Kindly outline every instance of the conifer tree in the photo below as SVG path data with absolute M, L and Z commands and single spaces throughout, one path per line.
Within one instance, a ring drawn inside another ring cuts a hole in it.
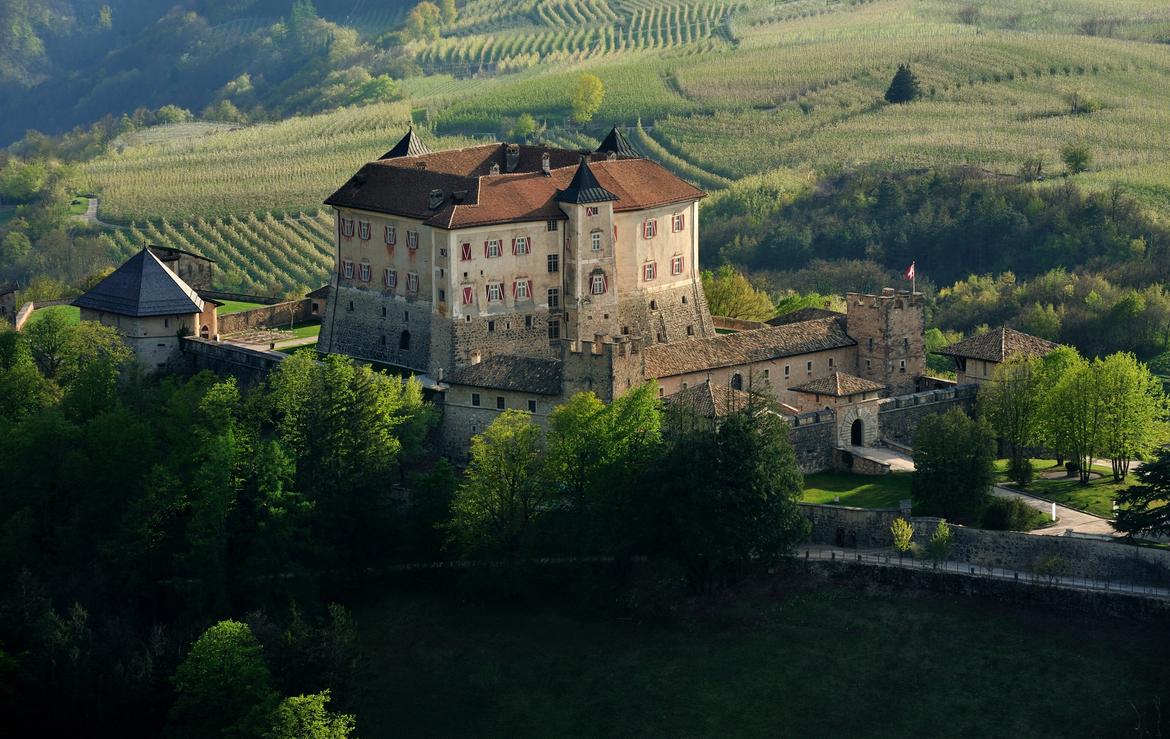
M 900 64 L 884 97 L 887 102 L 898 104 L 912 101 L 921 97 L 921 90 L 917 79 L 907 64 Z

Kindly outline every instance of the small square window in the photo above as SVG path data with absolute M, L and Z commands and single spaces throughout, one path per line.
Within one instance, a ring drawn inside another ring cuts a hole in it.
M 471 393 L 471 405 L 477 407 L 481 406 L 481 398 L 479 393 Z
M 556 232 L 558 229 L 558 220 L 548 220 L 546 227 L 547 232 Z
M 687 328 L 687 335 L 689 336 L 693 336 L 694 334 L 694 329 L 693 325 L 688 325 Z
M 765 380 L 769 378 L 770 374 L 770 370 L 766 368 L 763 371 L 763 377 Z
M 527 401 L 528 412 L 535 414 L 537 411 L 537 401 L 531 399 Z
M 505 410 L 505 400 L 504 396 L 497 396 L 496 401 L 496 408 L 499 410 Z

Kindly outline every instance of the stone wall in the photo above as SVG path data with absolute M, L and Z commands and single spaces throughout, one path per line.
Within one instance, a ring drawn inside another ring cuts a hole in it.
M 914 392 L 917 378 L 925 374 L 924 303 L 922 295 L 886 288 L 881 295 L 847 294 L 847 333 L 857 341 L 858 376 L 885 384 L 896 394 Z
M 791 417 L 789 438 L 795 450 L 798 463 L 801 473 L 808 474 L 829 469 L 832 465 L 832 453 L 835 446 L 836 430 L 836 418 L 832 411 L 826 410 Z
M 382 291 L 340 286 L 329 301 L 318 342 L 321 351 L 344 354 L 362 360 L 378 362 L 411 369 L 425 373 L 431 371 L 432 310 L 430 302 L 408 300 L 399 295 L 384 295 Z
M 688 282 L 663 289 L 651 291 L 640 291 L 622 299 L 617 308 L 617 321 L 613 323 L 615 334 L 626 334 L 641 338 L 645 344 L 682 342 L 692 338 L 710 337 L 716 335 L 703 291 L 697 282 Z
M 227 335 L 257 328 L 288 328 L 291 323 L 309 320 L 315 317 L 311 311 L 312 302 L 308 297 L 297 300 L 277 303 L 239 312 L 218 316 L 219 334 Z
M 520 410 L 529 412 L 529 401 L 536 401 L 536 410 L 532 415 L 534 422 L 543 429 L 547 428 L 548 415 L 557 404 L 563 402 L 561 398 L 534 394 L 485 388 L 461 387 L 446 390 L 439 406 L 441 410 L 440 437 L 444 452 L 455 459 L 463 460 L 468 457 L 471 437 L 484 431 L 503 411 L 497 408 L 497 398 L 503 397 L 506 410 Z M 474 406 L 471 399 L 472 392 L 480 395 L 480 406 Z
M 216 342 L 194 337 L 185 337 L 179 340 L 186 371 L 193 373 L 209 370 L 220 376 L 229 375 L 237 378 L 241 385 L 248 386 L 263 383 L 267 376 L 288 355 L 273 351 L 251 349 L 239 345 Z
M 953 547 L 949 560 L 979 567 L 997 567 L 1021 572 L 1087 578 L 1136 585 L 1170 585 L 1170 551 L 1129 545 L 1117 542 L 1062 536 L 1045 536 L 1016 532 L 989 531 L 951 525 Z M 808 543 L 867 549 L 892 549 L 891 522 L 906 513 L 897 509 L 868 509 L 801 503 L 800 508 L 813 524 Z M 907 517 L 914 528 L 913 542 L 925 546 L 941 519 L 931 517 Z
M 473 354 L 478 352 L 482 359 L 498 354 L 548 358 L 559 357 L 559 350 L 550 340 L 548 334 L 549 315 L 547 311 L 534 309 L 527 312 L 502 313 L 489 316 L 475 315 L 454 320 L 438 316 L 436 322 L 435 330 L 442 330 L 440 320 L 449 324 L 450 348 L 445 356 L 437 338 L 433 346 L 433 362 L 451 369 L 471 364 Z
M 878 476 L 889 474 L 890 470 L 889 464 L 857 455 L 846 449 L 834 449 L 832 454 L 833 458 L 833 470 L 863 475 Z
M 204 298 L 219 301 L 229 301 L 248 302 L 267 305 L 283 302 L 280 298 L 269 296 L 261 296 L 249 294 L 209 289 L 198 290 L 199 295 Z
M 712 315 L 712 322 L 715 329 L 720 330 L 739 332 L 768 328 L 769 324 L 762 322 Z
M 887 439 L 898 445 L 909 447 L 913 447 L 914 433 L 919 423 L 928 415 L 945 412 L 954 407 L 958 407 L 969 413 L 973 412 L 977 387 L 968 385 L 889 398 L 880 401 L 879 418 L 882 439 Z

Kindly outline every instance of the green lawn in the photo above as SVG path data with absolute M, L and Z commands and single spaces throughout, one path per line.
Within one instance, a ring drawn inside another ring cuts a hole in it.
M 65 317 L 68 324 L 75 325 L 80 322 L 80 312 L 79 308 L 69 305 L 58 305 L 38 309 L 33 312 L 26 325 L 34 323 L 50 313 L 59 314 Z
M 398 736 L 555 737 L 658 737 L 741 736 L 838 737 L 1121 736 L 1135 725 L 1134 703 L 1150 722 L 1153 701 L 1170 687 L 1164 668 L 1170 641 L 1165 629 L 1005 606 L 991 601 L 921 593 L 908 596 L 875 594 L 821 581 L 816 588 L 777 586 L 772 595 L 724 597 L 699 609 L 704 614 L 676 626 L 652 626 L 568 608 L 483 603 L 455 596 L 399 594 L 353 612 L 364 651 L 356 713 L 358 733 L 367 739 Z
M 74 198 L 71 202 L 68 211 L 71 215 L 81 215 L 87 212 L 88 206 L 88 200 L 85 198 Z
M 1055 461 L 1050 459 L 1032 459 L 1036 478 L 1023 490 L 1053 500 L 1068 507 L 1107 517 L 1112 517 L 1112 500 L 1123 490 L 1138 481 L 1132 475 L 1120 483 L 1114 483 L 1110 467 L 1094 465 L 1092 469 L 1101 474 L 1100 478 L 1091 480 L 1087 486 L 1082 486 L 1077 477 L 1062 477 L 1054 479 L 1045 479 L 1041 476 L 1043 472 L 1053 470 L 1056 466 Z M 1005 484 L 1011 484 L 1006 472 L 1008 460 L 997 460 L 996 467 L 998 481 Z
M 297 338 L 315 337 L 319 335 L 321 323 L 318 321 L 295 324 L 294 325 L 291 333 Z
M 848 473 L 823 472 L 805 476 L 805 489 L 801 501 L 813 503 L 831 503 L 866 508 L 898 507 L 900 501 L 911 497 L 911 473 L 892 473 L 882 476 L 871 476 Z
M 240 312 L 264 306 L 265 304 L 241 301 L 227 300 L 221 302 L 224 304 L 216 310 L 218 315 L 226 315 Z

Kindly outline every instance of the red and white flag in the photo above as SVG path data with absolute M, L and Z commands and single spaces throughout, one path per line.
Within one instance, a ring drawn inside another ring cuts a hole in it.
M 910 266 L 905 270 L 904 274 L 904 278 L 908 280 L 914 280 L 916 275 L 915 266 L 915 262 L 912 262 Z

